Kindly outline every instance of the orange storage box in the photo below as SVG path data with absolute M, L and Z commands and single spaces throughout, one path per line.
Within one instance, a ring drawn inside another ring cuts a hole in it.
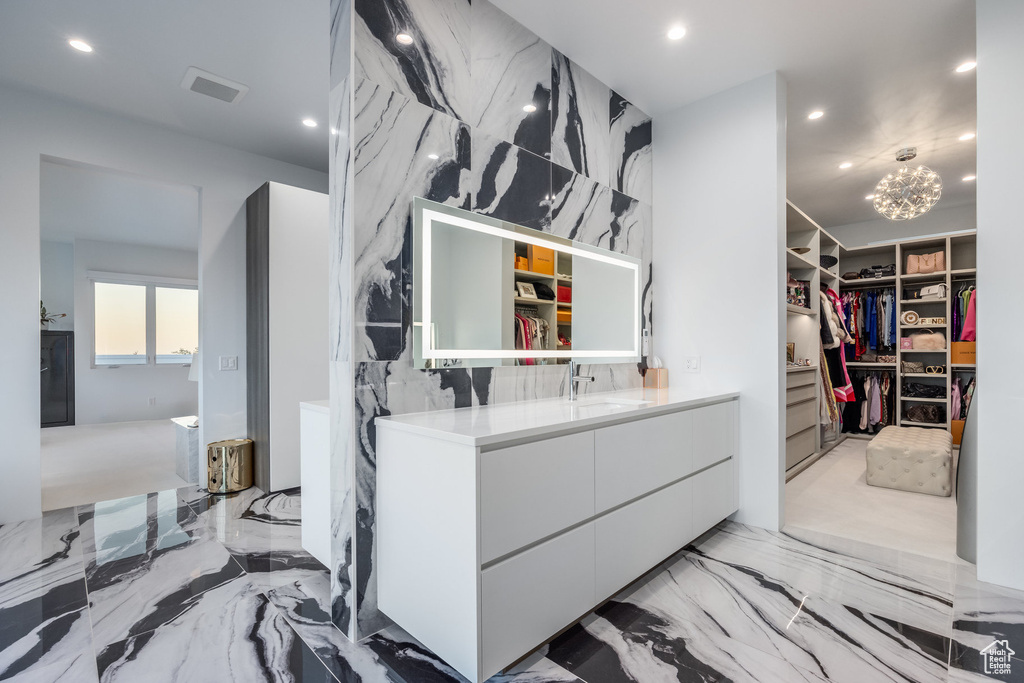
M 555 275 L 554 249 L 536 246 L 531 244 L 528 249 L 529 261 L 529 270 L 536 273 L 551 275 Z
M 571 323 L 572 319 L 572 311 L 565 309 L 559 309 L 557 312 L 557 321 L 560 322 Z
M 963 433 L 965 424 L 965 420 L 951 420 L 951 427 L 952 439 L 954 445 L 960 445 L 961 443 Z
M 976 342 L 952 342 L 950 346 L 951 355 L 950 364 L 976 364 Z

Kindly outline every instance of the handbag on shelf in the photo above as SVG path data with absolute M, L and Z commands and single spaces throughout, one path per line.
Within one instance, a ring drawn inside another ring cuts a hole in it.
M 842 279 L 847 280 L 855 280 L 861 278 L 860 272 L 850 271 L 846 272 L 842 275 Z
M 902 372 L 906 374 L 921 374 L 925 372 L 925 366 L 923 362 L 913 361 L 902 361 Z
M 946 298 L 947 292 L 947 285 L 943 284 L 924 286 L 920 291 L 920 299 L 942 299 Z
M 903 396 L 914 398 L 929 398 L 940 399 L 945 397 L 945 387 L 941 385 L 931 385 L 918 382 L 906 382 L 903 387 Z
M 904 419 L 915 422 L 930 424 L 940 424 L 945 423 L 945 407 L 932 404 L 917 404 L 907 408 L 904 414 Z
M 912 345 L 912 350 L 922 350 L 937 351 L 946 349 L 946 341 L 945 337 L 941 332 L 933 331 L 926 331 L 911 335 Z
M 868 268 L 865 268 L 860 271 L 860 277 L 866 279 L 886 277 L 895 276 L 896 272 L 896 267 L 894 263 L 886 266 L 874 265 Z
M 896 355 L 879 355 L 876 362 L 886 364 L 895 364 L 897 359 Z
M 927 274 L 945 271 L 945 255 L 944 250 L 929 254 L 912 254 L 908 256 L 906 274 Z

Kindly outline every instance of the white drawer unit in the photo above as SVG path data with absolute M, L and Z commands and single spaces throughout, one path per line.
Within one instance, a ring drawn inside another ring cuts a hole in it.
M 481 562 L 486 563 L 593 516 L 595 511 L 594 462 L 594 432 L 585 432 L 482 453 L 480 457 L 480 490 Z
M 814 453 L 816 448 L 816 440 L 815 429 L 812 427 L 788 437 L 786 441 L 786 468 L 788 469 L 798 464 L 806 458 Z
M 665 483 L 677 480 L 693 471 L 693 410 L 598 429 L 595 434 L 595 496 L 597 513 L 606 510 L 644 494 Z
M 818 417 L 817 400 L 811 399 L 792 405 L 786 407 L 786 434 L 787 438 L 797 433 L 812 427 L 816 424 Z
M 737 394 L 700 395 L 663 390 L 632 396 L 630 405 L 588 397 L 573 405 L 554 400 L 377 419 L 377 585 L 379 606 L 382 611 L 472 682 L 482 681 L 515 662 L 736 510 L 734 460 L 737 420 Z

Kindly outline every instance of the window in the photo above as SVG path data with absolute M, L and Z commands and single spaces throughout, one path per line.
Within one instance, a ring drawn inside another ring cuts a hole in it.
M 198 348 L 198 292 L 194 281 L 92 272 L 88 274 L 94 285 L 94 366 L 116 367 L 124 365 L 188 365 Z

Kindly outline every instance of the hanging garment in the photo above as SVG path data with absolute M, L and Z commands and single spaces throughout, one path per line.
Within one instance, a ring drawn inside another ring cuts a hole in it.
M 950 398 L 951 411 L 952 419 L 959 419 L 962 412 L 961 394 L 962 392 L 961 380 L 959 376 L 957 376 L 951 387 Z
M 892 407 L 892 402 L 890 398 L 891 380 L 888 374 L 884 374 L 879 382 L 880 390 L 881 412 L 881 418 L 879 423 L 882 427 L 895 423 L 890 414 Z
M 870 378 L 866 378 L 863 383 L 865 395 L 865 399 L 862 403 L 861 406 L 860 427 L 861 431 L 866 431 L 869 425 L 870 405 L 870 398 L 871 394 L 870 387 Z
M 839 413 L 832 387 L 831 380 L 829 376 L 829 366 L 826 360 L 824 349 L 821 349 L 819 356 L 819 371 L 822 388 L 822 399 L 824 406 L 824 412 L 827 414 L 829 422 L 835 424 L 839 419 Z
M 881 412 L 882 408 L 879 382 L 877 377 L 872 377 L 871 382 L 871 400 L 869 420 L 871 425 L 877 425 L 881 420 Z
M 819 300 L 819 317 L 820 333 L 822 348 L 835 348 L 838 344 L 835 339 L 832 330 L 831 318 L 828 313 L 827 306 L 827 301 L 823 296 Z
M 975 311 L 976 301 L 976 289 L 970 292 L 970 297 L 964 321 L 963 329 L 960 338 L 963 341 L 976 341 L 976 315 Z

